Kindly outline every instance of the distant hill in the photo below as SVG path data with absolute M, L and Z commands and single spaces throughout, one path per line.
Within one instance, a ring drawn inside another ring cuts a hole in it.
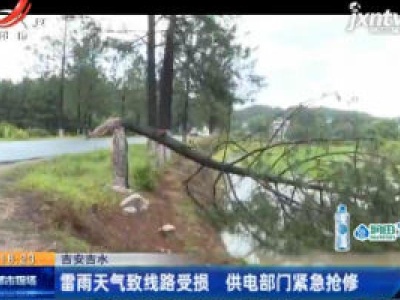
M 399 125 L 399 118 L 382 118 L 373 116 L 363 112 L 342 110 L 324 107 L 305 107 L 294 114 L 291 118 L 287 133 L 287 138 L 302 139 L 313 137 L 324 137 L 347 138 L 370 136 L 380 136 L 393 139 L 400 136 Z M 288 115 L 295 107 L 285 109 L 263 105 L 254 105 L 246 108 L 234 111 L 233 118 L 232 128 L 239 131 L 245 130 L 251 133 L 262 133 L 269 132 L 271 124 L 275 119 L 284 115 Z
M 255 105 L 242 109 L 234 111 L 234 113 L 233 117 L 236 122 L 241 123 L 246 122 L 253 118 L 258 118 L 262 117 L 267 119 L 274 118 L 282 114 L 285 110 L 281 108 L 273 107 L 266 105 Z
M 266 105 L 255 105 L 248 107 L 234 111 L 234 120 L 240 123 L 249 121 L 250 119 L 262 117 L 268 119 L 275 118 L 284 114 L 293 108 L 284 109 L 277 107 L 273 107 Z M 372 119 L 379 120 L 385 118 L 379 118 L 363 112 L 342 110 L 324 107 L 323 106 L 319 107 L 307 108 L 303 109 L 309 113 L 317 113 L 324 116 L 328 119 L 332 119 L 333 120 L 338 118 L 342 119 L 347 118 L 353 118 L 357 117 L 363 119 Z

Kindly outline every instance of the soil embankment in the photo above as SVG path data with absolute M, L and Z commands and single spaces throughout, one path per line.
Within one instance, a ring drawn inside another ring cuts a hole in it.
M 186 193 L 183 181 L 195 171 L 197 166 L 191 162 L 181 158 L 175 158 L 160 175 L 158 183 L 153 191 L 140 193 L 151 203 L 147 211 L 136 214 L 125 215 L 119 206 L 105 207 L 93 207 L 89 210 L 79 211 L 68 206 L 67 202 L 59 201 L 50 201 L 51 195 L 34 192 L 21 192 L 13 190 L 7 192 L 7 196 L 0 196 L 0 205 L 8 208 L 7 218 L 21 224 L 28 224 L 28 230 L 21 239 L 12 244 L 0 244 L 2 248 L 6 249 L 16 248 L 28 250 L 43 249 L 45 244 L 57 251 L 99 251 L 122 252 L 166 252 L 190 254 L 200 263 L 231 263 L 235 261 L 227 254 L 219 233 L 199 212 L 199 208 L 195 205 Z M 212 173 L 204 169 L 193 184 L 195 193 L 201 193 L 212 188 Z M 177 228 L 173 234 L 166 236 L 162 235 L 158 230 L 163 224 L 172 224 Z M 65 237 L 70 236 L 75 239 L 84 243 L 65 243 Z M 10 235 L 18 236 L 20 228 L 10 229 Z M 55 230 L 61 234 L 49 234 Z M 0 230 L 4 228 L 0 221 Z M 8 177 L 11 185 L 13 179 Z M 60 235 L 64 238 L 58 241 Z M 27 242 L 32 239 L 37 242 Z M 81 249 L 83 244 L 88 246 Z

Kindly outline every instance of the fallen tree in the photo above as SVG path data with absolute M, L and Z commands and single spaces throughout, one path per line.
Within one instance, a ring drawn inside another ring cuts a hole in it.
M 375 141 L 370 139 L 335 139 L 311 138 L 304 140 L 264 141 L 260 147 L 253 149 L 246 149 L 241 142 L 229 140 L 221 140 L 213 151 L 225 148 L 222 161 L 213 158 L 214 152 L 210 154 L 190 146 L 169 135 L 166 131 L 138 125 L 130 121 L 112 117 L 96 128 L 88 136 L 97 137 L 123 129 L 143 136 L 167 147 L 182 156 L 198 164 L 198 169 L 183 182 L 191 199 L 201 208 L 217 217 L 222 223 L 234 220 L 243 225 L 254 238 L 259 246 L 264 248 L 282 250 L 279 236 L 289 240 L 290 248 L 296 250 L 303 241 L 294 242 L 297 235 L 303 232 L 311 232 L 315 238 L 309 246 L 316 247 L 322 243 L 327 247 L 331 247 L 324 234 L 333 233 L 332 216 L 338 203 L 346 203 L 358 216 L 353 219 L 361 222 L 378 209 L 379 214 L 378 222 L 383 222 L 391 219 L 396 206 L 400 210 L 400 202 L 395 200 L 400 194 L 400 175 L 397 168 L 397 163 L 379 152 L 379 144 L 376 148 Z M 211 200 L 197 199 L 191 191 L 192 187 L 196 188 L 194 178 L 201 173 L 202 168 L 212 169 L 216 175 Z M 263 190 L 255 196 L 256 201 L 244 202 L 235 191 L 237 182 L 230 177 L 236 175 L 241 178 L 249 177 Z M 229 145 L 234 145 L 241 151 L 229 162 L 226 153 Z M 277 149 L 279 153 L 271 163 L 263 162 L 263 157 Z M 309 155 L 298 157 L 298 153 L 306 149 L 311 150 Z M 227 209 L 226 197 L 235 200 L 230 203 L 233 209 Z M 274 167 L 283 161 L 285 166 L 279 171 Z M 340 147 L 350 142 L 352 147 L 344 148 Z M 338 144 L 339 148 L 329 149 L 330 145 Z M 315 145 L 318 151 L 313 151 Z M 275 237 L 276 232 L 282 232 Z M 339 155 L 342 159 L 336 160 Z M 223 194 L 219 193 L 222 187 Z M 273 239 L 276 243 L 271 245 Z
M 218 161 L 207 155 L 181 142 L 168 134 L 166 131 L 143 126 L 137 124 L 127 120 L 123 120 L 119 118 L 111 118 L 90 132 L 89 137 L 98 137 L 115 131 L 122 127 L 137 134 L 142 135 L 167 147 L 179 154 L 199 164 L 204 167 L 210 168 L 224 173 L 237 175 L 251 178 L 257 181 L 266 184 L 282 184 L 294 187 L 305 189 L 318 191 L 335 192 L 335 190 L 324 184 L 310 183 L 303 180 L 295 180 L 282 176 L 278 176 L 264 171 L 260 172 L 250 168 L 238 166 L 237 163 L 248 156 L 263 152 L 280 145 L 294 145 L 316 143 L 352 141 L 340 139 L 336 140 L 320 139 L 312 139 L 305 141 L 300 141 L 286 142 L 264 146 L 250 152 L 233 162 L 224 162 Z M 356 151 L 343 151 L 342 154 L 362 155 L 360 154 L 368 155 L 368 153 L 363 153 Z M 232 141 L 231 143 L 236 143 Z

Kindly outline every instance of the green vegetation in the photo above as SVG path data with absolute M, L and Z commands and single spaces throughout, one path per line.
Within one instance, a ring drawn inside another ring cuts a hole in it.
M 33 128 L 22 129 L 12 124 L 5 122 L 1 122 L 0 125 L 0 139 L 11 140 L 21 140 L 31 138 L 37 138 L 48 137 L 51 135 L 50 134 L 47 130 L 43 129 Z
M 118 201 L 118 195 L 110 189 L 112 178 L 111 158 L 110 151 L 105 150 L 87 154 L 68 155 L 34 165 L 24 169 L 18 184 L 19 188 L 24 190 L 40 192 L 48 196 L 45 198 L 55 201 L 66 201 L 78 210 L 87 207 L 93 204 L 112 205 Z M 151 159 L 147 154 L 145 145 L 133 145 L 128 148 L 130 148 L 129 157 L 132 182 L 134 189 L 140 190 L 153 188 L 157 179 L 156 174 L 150 163 Z
M 25 130 L 19 128 L 11 124 L 5 122 L 1 122 L 0 125 L 0 138 L 9 139 L 25 139 L 29 137 L 29 133 Z
M 315 170 L 314 166 L 318 164 L 322 164 L 327 161 L 343 160 L 345 156 L 354 151 L 355 147 L 354 143 L 340 143 L 342 144 L 332 145 L 328 150 L 325 146 L 317 145 L 306 145 L 293 147 L 283 146 L 276 146 L 263 152 L 260 157 L 258 157 L 259 153 L 258 151 L 244 159 L 237 163 L 243 166 L 256 163 L 259 168 L 267 168 L 269 173 L 277 174 L 284 171 L 289 167 L 298 166 L 297 171 Z M 229 158 L 228 161 L 233 161 L 249 152 L 265 147 L 265 145 L 260 142 L 246 142 L 239 143 L 240 147 L 236 145 L 230 145 L 228 146 L 225 154 L 225 147 L 216 152 L 214 156 L 215 159 L 222 161 L 225 155 L 225 159 Z M 320 159 L 310 159 L 315 157 L 320 157 Z M 284 159 L 278 159 L 284 155 Z
M 46 214 L 46 218 L 39 221 L 43 227 L 43 236 L 50 240 L 55 240 L 62 246 L 65 251 L 87 251 L 96 247 L 99 236 L 97 230 L 99 225 L 94 217 L 90 217 L 90 211 L 96 207 L 101 209 L 103 213 L 114 211 L 122 196 L 111 189 L 113 172 L 111 162 L 111 151 L 104 150 L 86 154 L 67 155 L 47 161 L 36 163 L 26 166 L 18 167 L 9 175 L 13 178 L 19 178 L 12 191 L 24 194 L 29 193 L 33 200 L 32 207 Z M 139 191 L 144 190 L 150 190 L 155 187 L 158 176 L 151 163 L 152 157 L 149 156 L 145 145 L 131 145 L 129 148 L 130 176 L 132 188 Z
M 90 252 L 91 246 L 85 241 L 69 234 L 69 233 L 62 230 L 57 230 L 53 229 L 48 232 L 46 232 L 46 237 L 51 240 L 55 240 L 63 246 L 64 251 L 69 252 L 78 252 L 76 251 L 85 252 Z
M 39 44 L 29 46 L 36 58 L 34 68 L 29 70 L 33 76 L 24 78 L 20 81 L 0 80 L 0 118 L 23 129 L 34 128 L 43 128 L 55 134 L 61 127 L 68 134 L 83 133 L 99 124 L 110 116 L 120 116 L 142 125 L 148 125 L 147 98 L 147 60 L 145 43 L 138 43 L 115 37 L 104 37 L 104 23 L 90 16 L 64 16 L 58 18 L 58 24 L 51 35 L 43 37 Z M 176 133 L 194 126 L 203 128 L 204 124 L 213 129 L 225 128 L 232 104 L 248 102 L 249 97 L 241 92 L 239 87 L 246 86 L 246 92 L 253 94 L 263 85 L 263 78 L 255 74 L 251 48 L 239 42 L 235 16 L 181 15 L 176 18 L 176 30 L 173 34 L 173 68 L 173 87 L 171 91 L 174 101 L 164 105 L 163 101 L 158 101 L 160 116 L 170 110 L 170 129 Z M 154 65 L 161 66 L 165 62 L 157 56 Z M 171 16 L 162 16 L 168 24 Z M 190 98 L 186 85 L 190 81 Z M 200 59 L 195 53 L 203 53 Z M 68 64 L 62 64 L 67 56 Z M 60 94 L 60 86 L 64 92 Z
M 141 190 L 146 190 L 150 191 L 154 189 L 156 184 L 157 174 L 156 170 L 152 166 L 152 164 L 149 159 L 144 159 L 139 162 L 137 158 L 135 162 L 130 165 L 130 172 L 135 187 Z M 140 154 L 143 155 L 145 154 Z
M 239 137 L 244 133 L 255 135 L 261 135 L 262 138 L 266 138 L 271 134 L 270 125 L 276 119 L 283 116 L 287 116 L 296 109 L 296 113 L 290 118 L 290 126 L 285 136 L 288 140 L 298 140 L 312 138 L 331 138 L 348 139 L 360 137 L 383 138 L 393 140 L 399 138 L 399 118 L 378 118 L 365 113 L 353 111 L 345 111 L 323 107 L 313 108 L 306 107 L 285 109 L 272 107 L 265 105 L 255 105 L 234 112 L 233 116 L 232 127 L 234 133 Z
M 290 254 L 307 252 L 311 249 L 333 251 L 333 216 L 337 204 L 341 202 L 347 204 L 351 213 L 351 222 L 352 230 L 360 223 L 377 223 L 396 222 L 400 208 L 398 190 L 400 183 L 399 169 L 400 165 L 400 141 L 381 139 L 380 142 L 363 142 L 356 147 L 356 143 L 349 142 L 332 144 L 328 147 L 320 145 L 301 145 L 277 146 L 270 149 L 257 158 L 252 166 L 252 171 L 284 177 L 298 182 L 301 187 L 308 181 L 327 183 L 336 192 L 315 192 L 305 189 L 298 188 L 294 201 L 300 201 L 298 208 L 291 207 L 290 215 L 285 218 L 285 226 L 277 226 L 281 212 L 277 200 L 277 196 L 267 192 L 263 189 L 254 189 L 250 196 L 252 201 L 242 203 L 234 202 L 229 209 L 223 208 L 220 213 L 219 219 L 224 220 L 225 224 L 230 230 L 234 230 L 239 222 L 243 225 L 253 229 L 255 237 L 260 239 L 263 248 Z M 354 242 L 352 246 L 353 251 L 368 252 L 377 252 L 387 250 L 399 250 L 399 245 L 395 243 L 368 243 Z M 238 145 L 229 145 L 227 153 L 230 161 L 264 145 L 253 142 L 243 142 Z M 257 155 L 257 153 L 239 163 L 243 166 L 249 166 Z M 221 160 L 225 152 L 221 148 L 214 157 Z M 356 148 L 359 152 L 356 166 L 353 161 Z M 355 193 L 361 196 L 358 200 L 354 197 Z M 278 189 L 279 193 L 285 189 Z

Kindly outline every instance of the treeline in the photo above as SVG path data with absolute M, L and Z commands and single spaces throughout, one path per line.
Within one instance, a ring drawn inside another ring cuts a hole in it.
M 149 125 L 149 116 L 158 112 L 149 111 L 148 96 L 149 45 L 148 40 L 150 30 L 143 37 L 128 40 L 107 36 L 101 23 L 90 17 L 84 16 L 63 16 L 59 21 L 58 31 L 42 40 L 40 45 L 31 45 L 29 50 L 33 52 L 37 59 L 34 70 L 29 70 L 31 75 L 19 82 L 4 80 L 0 82 L 0 120 L 25 129 L 45 129 L 54 133 L 59 129 L 72 133 L 80 133 L 99 124 L 110 116 L 118 116 L 130 119 L 142 125 Z M 264 84 L 262 78 L 254 74 L 250 49 L 237 42 L 236 17 L 218 16 L 196 16 L 186 15 L 173 17 L 173 49 L 163 52 L 172 55 L 173 65 L 173 79 L 172 102 L 160 105 L 158 109 L 170 112 L 170 130 L 177 132 L 187 131 L 193 126 L 208 126 L 211 131 L 228 126 L 234 103 L 243 103 L 251 100 L 254 93 Z M 171 29 L 171 16 L 156 16 L 152 35 L 161 33 L 153 46 L 157 55 L 166 45 L 166 29 L 159 24 L 168 23 Z M 161 73 L 166 61 L 165 53 L 164 57 L 156 56 L 155 60 L 156 86 L 151 88 L 159 95 L 164 95 Z
M 324 107 L 315 108 L 301 107 L 290 119 L 290 125 L 285 135 L 287 139 L 329 138 L 350 139 L 360 137 L 395 139 L 399 138 L 400 119 L 396 118 L 379 118 L 362 112 L 338 110 Z M 250 133 L 257 134 L 270 134 L 272 130 L 271 125 L 274 120 L 288 116 L 295 108 L 284 109 L 265 105 L 256 105 L 234 112 L 233 127 L 236 131 L 244 130 Z

